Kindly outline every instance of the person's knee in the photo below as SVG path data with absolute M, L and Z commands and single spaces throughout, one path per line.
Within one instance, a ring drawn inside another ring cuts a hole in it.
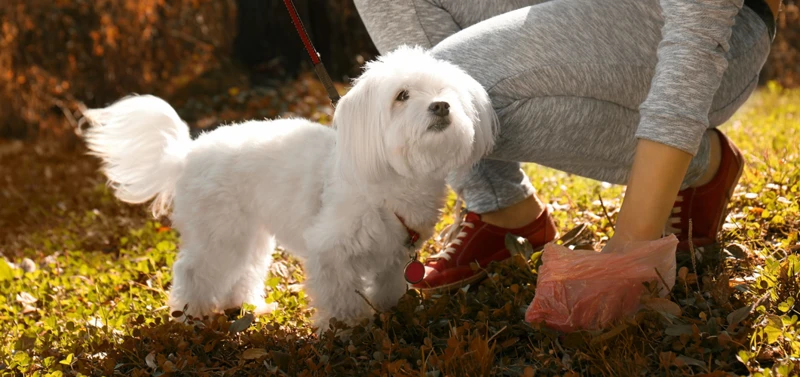
M 709 113 L 709 127 L 716 127 L 725 123 L 737 112 L 755 90 L 757 88 L 759 75 L 756 74 L 750 81 L 745 88 L 734 95 L 733 98 L 728 100 L 728 102 L 713 110 Z

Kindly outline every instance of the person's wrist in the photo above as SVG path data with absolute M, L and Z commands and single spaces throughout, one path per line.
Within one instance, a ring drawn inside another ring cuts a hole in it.
M 653 241 L 659 239 L 663 231 L 663 228 L 643 227 L 641 223 L 617 223 L 615 230 L 612 236 L 604 246 L 602 250 L 605 253 L 617 251 L 624 249 L 627 244 L 639 242 Z M 623 215 L 622 210 L 619 216 Z
M 642 211 L 630 210 L 626 208 L 624 202 L 620 212 L 613 236 L 618 238 L 622 241 L 645 241 L 654 240 L 660 238 L 663 231 L 663 222 L 653 218 L 652 214 L 640 213 Z

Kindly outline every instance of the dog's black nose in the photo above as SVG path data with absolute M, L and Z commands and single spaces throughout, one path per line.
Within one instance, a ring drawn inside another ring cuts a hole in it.
M 449 113 L 449 107 L 450 107 L 448 103 L 443 101 L 436 101 L 438 102 L 433 102 L 429 107 L 429 111 L 438 116 L 447 116 Z

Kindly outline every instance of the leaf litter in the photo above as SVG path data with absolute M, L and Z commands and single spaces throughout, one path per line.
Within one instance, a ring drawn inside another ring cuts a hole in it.
M 749 165 L 734 196 L 720 247 L 705 247 L 694 256 L 678 255 L 677 282 L 667 298 L 644 298 L 645 309 L 605 330 L 567 334 L 524 322 L 524 313 L 535 294 L 540 253 L 535 253 L 515 237 L 506 238 L 515 251 L 515 263 L 490 265 L 485 280 L 452 294 L 423 296 L 410 290 L 391 311 L 378 314 L 351 329 L 338 322 L 318 337 L 310 327 L 311 312 L 304 292 L 302 266 L 278 249 L 271 275 L 264 279 L 268 302 L 278 304 L 273 313 L 255 317 L 246 307 L 212 318 L 175 320 L 184 313 L 169 313 L 165 300 L 180 239 L 166 218 L 151 220 L 145 207 L 120 204 L 114 199 L 97 170 L 97 163 L 79 146 L 70 149 L 44 144 L 2 142 L 0 232 L 0 371 L 3 375 L 248 376 L 316 376 L 339 375 L 376 376 L 691 375 L 785 375 L 800 373 L 800 335 L 797 331 L 800 261 L 796 253 L 800 226 L 800 157 L 795 146 L 800 144 L 800 91 L 767 85 L 724 127 L 746 153 Z M 329 123 L 331 110 L 323 90 L 309 73 L 279 89 L 238 88 L 185 101 L 181 114 L 192 113 L 192 125 L 199 129 L 227 121 L 292 114 Z M 535 166 L 525 166 L 549 206 L 567 209 L 554 213 L 561 232 L 587 223 L 580 248 L 591 248 L 610 237 L 623 189 Z M 451 223 L 455 198 L 451 196 L 438 230 Z M 435 241 L 424 245 L 423 256 L 437 251 Z

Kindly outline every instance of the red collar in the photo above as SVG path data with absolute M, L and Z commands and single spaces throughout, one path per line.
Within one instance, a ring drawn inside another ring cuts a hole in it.
M 408 238 L 406 242 L 406 246 L 409 247 L 413 247 L 420 238 L 421 237 L 419 233 L 409 227 L 405 222 L 403 218 L 399 215 L 395 214 L 401 223 L 405 228 L 408 234 Z
M 419 283 L 424 279 L 425 273 L 425 267 L 418 259 L 418 253 L 415 252 L 414 255 L 404 268 L 404 279 L 410 284 L 415 284 Z M 408 226 L 405 222 L 403 218 L 395 213 L 396 216 L 405 228 L 407 232 L 408 236 L 405 246 L 408 248 L 415 248 L 415 244 L 420 238 L 420 234 Z

